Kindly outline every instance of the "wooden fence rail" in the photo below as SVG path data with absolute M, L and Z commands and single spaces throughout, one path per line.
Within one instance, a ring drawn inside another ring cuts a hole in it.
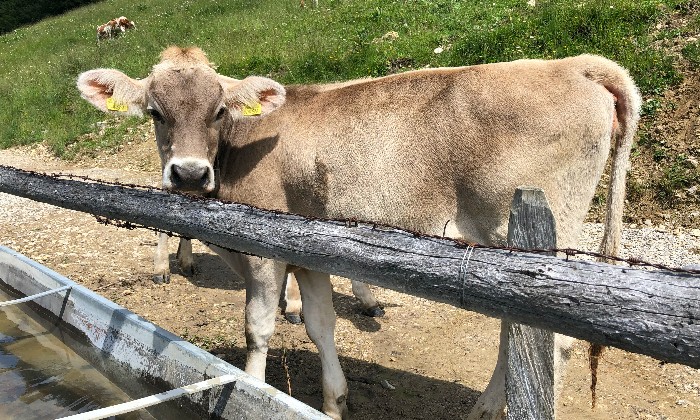
M 311 269 L 335 274 L 513 321 L 700 369 L 700 276 L 641 270 L 590 262 L 568 262 L 556 257 L 477 248 L 468 250 L 448 239 L 417 237 L 414 233 L 362 223 L 352 224 L 333 221 L 311 220 L 299 216 L 263 211 L 243 205 L 196 199 L 161 192 L 38 176 L 11 168 L 0 167 L 0 191 L 71 209 L 168 230 L 224 247 L 280 260 Z

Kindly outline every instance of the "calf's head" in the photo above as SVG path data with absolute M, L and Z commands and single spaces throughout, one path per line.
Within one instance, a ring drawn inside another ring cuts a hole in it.
M 163 168 L 163 187 L 167 189 L 204 193 L 212 191 L 216 184 L 214 164 L 222 135 L 242 118 L 259 118 L 273 111 L 285 102 L 285 90 L 280 84 L 270 79 L 252 76 L 239 80 L 217 74 L 203 52 L 197 48 L 170 47 L 162 53 L 160 63 L 154 66 L 150 75 L 144 80 L 133 79 L 118 70 L 110 69 L 95 69 L 83 73 L 78 77 L 77 85 L 83 98 L 104 112 L 137 115 L 149 113 L 153 120 L 158 148 Z
M 117 25 L 122 28 L 122 32 L 126 29 L 134 29 L 135 27 L 135 23 L 131 21 L 124 16 L 120 16 L 120 17 L 116 19 Z

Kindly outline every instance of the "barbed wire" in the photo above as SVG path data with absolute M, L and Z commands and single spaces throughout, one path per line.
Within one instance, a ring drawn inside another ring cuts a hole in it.
M 473 248 L 525 253 L 544 254 L 565 254 L 565 261 L 569 261 L 569 257 L 582 256 L 587 256 L 603 261 L 611 261 L 627 264 L 632 267 L 645 267 L 685 274 L 689 274 L 700 275 L 700 269 L 672 267 L 662 264 L 650 262 L 634 257 L 625 258 L 603 254 L 599 252 L 581 250 L 570 248 L 528 249 L 508 246 L 486 245 L 476 243 L 472 243 L 447 237 L 433 237 L 429 235 L 415 234 L 415 231 L 413 236 L 435 238 L 452 240 L 461 248 Z M 183 235 L 170 231 L 131 222 L 111 219 L 100 216 L 95 216 L 98 222 L 105 225 L 109 225 L 130 230 L 139 229 L 149 230 L 158 233 L 164 233 L 171 237 L 186 239 L 192 239 Z M 350 228 L 359 226 L 358 221 L 352 220 L 346 226 Z M 247 255 L 255 255 L 249 253 L 222 247 L 221 248 L 234 252 L 238 252 Z M 208 245 L 214 245 L 205 241 L 200 241 Z M 378 226 L 375 224 L 369 223 L 368 225 Z
M 54 173 L 43 173 L 31 171 L 23 171 L 25 172 L 37 175 L 60 179 L 66 179 L 87 181 L 100 184 L 107 185 L 132 188 L 141 190 L 158 191 L 163 191 L 163 189 L 158 187 L 127 183 L 122 183 L 114 181 L 110 181 L 88 177 L 88 176 L 72 174 Z M 16 167 L 11 169 L 17 169 Z
M 431 235 L 373 222 L 361 221 L 353 218 L 341 219 L 308 218 L 316 221 L 339 222 L 350 228 L 363 224 L 377 228 L 381 228 L 401 230 L 418 237 L 438 239 L 446 239 L 454 241 L 458 247 L 463 248 L 471 247 L 475 248 L 539 254 L 563 254 L 568 262 L 569 257 L 580 256 L 591 257 L 601 261 L 610 261 L 627 264 L 632 267 L 643 267 L 669 271 L 677 273 L 700 275 L 700 269 L 674 267 L 663 264 L 650 262 L 634 257 L 625 258 L 617 256 L 607 255 L 599 252 L 582 250 L 571 248 L 529 249 L 508 246 L 486 245 L 443 236 Z M 2 167 L 42 176 L 87 181 L 107 185 L 150 191 L 166 192 L 190 198 L 200 200 L 209 198 L 176 191 L 166 191 L 157 187 L 101 180 L 82 175 L 55 173 L 42 173 L 14 168 L 0 165 Z M 144 229 L 174 237 L 185 239 L 192 239 L 177 233 L 128 221 L 116 220 L 101 216 L 95 215 L 97 221 L 102 224 L 130 230 L 139 229 Z M 276 214 L 292 214 L 279 211 L 271 211 Z M 231 251 L 238 252 L 248 255 L 253 254 L 227 249 Z M 213 244 L 201 241 L 209 246 Z M 265 211 L 271 210 L 256 208 Z
M 142 229 L 151 231 L 160 234 L 165 234 L 171 237 L 190 240 L 193 239 L 175 232 L 174 232 L 141 224 L 125 221 L 113 219 L 97 215 L 93 215 L 96 219 L 97 222 L 106 226 L 112 226 L 129 230 Z M 214 244 L 203 240 L 198 240 L 208 246 L 213 245 L 225 250 L 251 256 L 258 256 L 244 251 L 240 251 Z

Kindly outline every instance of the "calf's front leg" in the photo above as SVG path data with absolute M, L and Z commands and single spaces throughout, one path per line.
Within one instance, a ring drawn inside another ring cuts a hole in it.
M 157 284 L 166 283 L 170 283 L 169 253 L 168 250 L 168 235 L 165 233 L 158 233 L 158 242 L 154 256 L 154 267 L 153 282 Z
M 244 278 L 246 282 L 246 317 L 245 321 L 247 350 L 246 372 L 264 381 L 269 339 L 274 331 L 277 308 L 280 294 L 288 265 L 271 260 L 234 253 L 215 246 L 210 247 L 231 267 L 236 274 Z M 318 349 L 321 358 L 324 399 L 323 411 L 334 419 L 347 419 L 347 384 L 339 362 L 334 340 L 334 330 L 336 320 L 332 302 L 332 286 L 329 275 L 301 269 L 294 272 L 298 282 L 304 304 L 305 322 L 307 333 Z
M 334 331 L 336 319 L 332 301 L 332 285 L 330 281 L 330 275 L 302 269 L 295 273 L 300 289 L 304 308 L 305 324 L 308 335 L 317 347 L 321 358 L 323 391 L 324 397 L 323 412 L 335 419 L 348 419 L 347 399 L 348 391 L 347 384 L 338 357 L 334 339 Z
M 268 351 L 268 342 L 274 332 L 276 315 L 282 286 L 286 273 L 286 264 L 267 259 L 240 255 L 242 261 L 240 272 L 245 280 L 246 286 L 245 329 L 247 348 L 246 372 L 260 379 L 265 380 L 266 359 Z
M 282 284 L 285 278 L 287 265 L 273 260 L 232 252 L 210 244 L 210 248 L 220 256 L 234 272 L 238 276 L 244 279 L 246 287 L 245 330 L 247 349 L 246 372 L 261 380 L 265 381 L 266 358 L 268 351 L 268 342 L 274 331 L 276 316 Z
M 168 235 L 162 232 L 158 234 L 158 242 L 154 256 L 154 271 L 153 280 L 155 284 L 169 283 L 171 275 L 169 264 Z M 177 259 L 183 274 L 188 276 L 193 274 L 194 257 L 193 259 L 191 239 L 180 238 L 177 254 Z

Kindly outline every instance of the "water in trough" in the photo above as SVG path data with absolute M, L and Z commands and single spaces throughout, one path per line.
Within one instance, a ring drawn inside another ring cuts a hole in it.
M 41 320 L 25 303 L 0 308 L 0 419 L 58 418 L 114 405 L 163 391 L 151 387 L 133 386 L 137 381 L 129 381 L 131 397 L 75 351 L 76 346 L 85 346 L 85 342 L 81 342 L 61 325 Z M 174 400 L 155 407 L 158 418 L 197 418 Z M 146 409 L 122 415 L 119 419 L 155 419 Z M 0 288 L 0 302 L 18 298 L 9 292 Z M 118 368 L 112 374 L 119 375 Z
M 33 418 L 57 418 L 129 401 L 131 398 L 69 347 L 61 337 L 63 333 L 59 327 L 54 327 L 51 332 L 22 309 L 24 304 L 5 307 L 0 309 L 0 418 L 28 419 Z M 123 419 L 143 419 L 154 418 L 145 411 L 123 416 Z M 0 290 L 0 301 L 10 300 L 14 298 Z

